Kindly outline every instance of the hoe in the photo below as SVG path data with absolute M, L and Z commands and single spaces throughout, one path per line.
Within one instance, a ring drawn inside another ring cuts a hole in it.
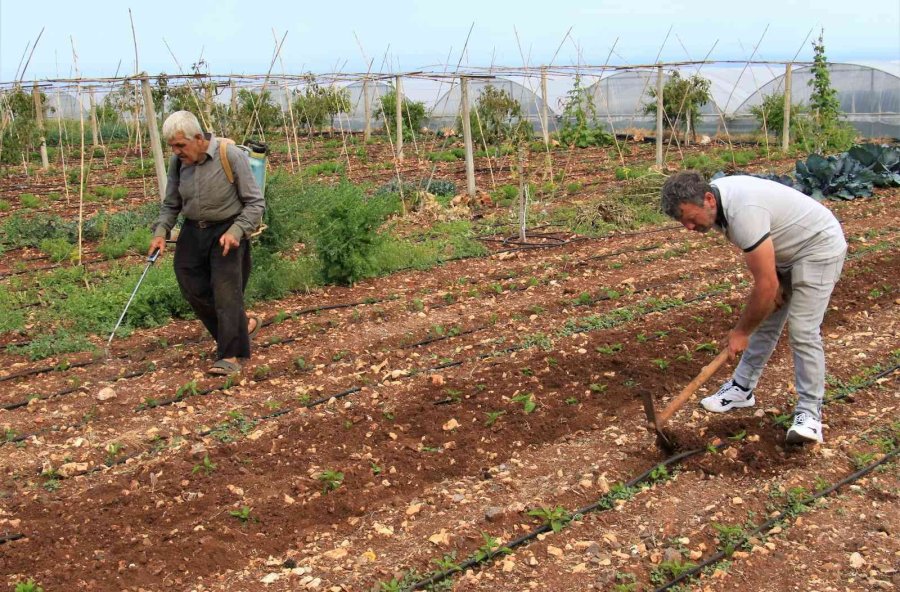
M 649 429 L 655 430 L 657 445 L 669 452 L 673 451 L 676 447 L 675 443 L 663 432 L 663 427 L 666 421 L 687 402 L 700 386 L 708 380 L 728 359 L 728 352 L 726 348 L 720 352 L 713 361 L 704 367 L 699 373 L 661 412 L 657 413 L 655 409 L 652 397 L 649 391 L 645 390 L 641 392 Z

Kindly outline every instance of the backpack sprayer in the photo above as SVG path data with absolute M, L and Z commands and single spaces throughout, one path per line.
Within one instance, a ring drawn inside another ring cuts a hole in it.
M 246 141 L 246 145 L 237 145 L 237 148 L 247 155 L 251 172 L 257 185 L 264 194 L 266 178 L 266 159 L 268 148 L 266 144 L 252 141 Z M 105 350 L 108 358 L 109 347 L 118 329 L 121 325 L 130 306 L 141 284 L 144 280 L 151 266 L 156 262 L 160 253 L 159 249 L 155 249 L 146 259 L 147 263 L 119 318 L 108 339 Z M 234 175 L 226 155 L 227 145 L 234 144 L 233 140 L 221 138 L 219 142 L 220 160 L 229 183 L 234 184 Z M 258 236 L 266 226 L 262 225 L 250 236 Z

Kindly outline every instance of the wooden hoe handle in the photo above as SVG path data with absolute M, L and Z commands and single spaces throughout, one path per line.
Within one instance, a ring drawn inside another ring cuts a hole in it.
M 697 389 L 711 377 L 728 359 L 728 349 L 723 349 L 714 360 L 704 367 L 694 379 L 680 392 L 678 396 L 667 405 L 657 416 L 656 424 L 658 429 L 679 409 L 683 406 L 686 401 L 695 393 Z

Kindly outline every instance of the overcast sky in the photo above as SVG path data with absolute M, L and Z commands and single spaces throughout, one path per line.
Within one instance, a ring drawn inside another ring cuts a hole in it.
M 654 0 L 625 1 L 555 0 L 544 3 L 501 0 L 338 1 L 192 0 L 188 1 L 153 0 L 130 3 L 137 37 L 139 68 L 152 73 L 186 71 L 202 58 L 214 74 L 267 72 L 275 44 L 274 36 L 287 35 L 281 55 L 285 72 L 365 72 L 367 60 L 374 60 L 373 71 L 392 72 L 457 65 L 470 27 L 475 23 L 462 65 L 481 66 L 549 63 L 559 48 L 554 64 L 605 64 L 612 48 L 611 64 L 653 63 L 671 26 L 671 34 L 662 49 L 663 61 L 699 60 L 712 50 L 711 59 L 748 59 L 759 42 L 756 59 L 812 59 L 811 41 L 824 27 L 826 52 L 830 61 L 900 60 L 900 0 L 760 0 L 749 2 Z M 44 29 L 24 76 L 25 80 L 74 76 L 73 43 L 78 56 L 77 67 L 85 78 L 129 74 L 135 72 L 135 53 L 127 2 L 91 0 L 0 0 L 0 82 L 13 81 L 25 52 Z M 273 72 L 280 73 L 283 65 L 277 61 Z

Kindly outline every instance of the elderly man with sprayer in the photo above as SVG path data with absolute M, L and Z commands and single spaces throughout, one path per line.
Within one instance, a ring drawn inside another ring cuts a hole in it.
M 825 388 L 825 360 L 820 329 L 833 289 L 841 274 L 847 248 L 841 225 L 826 207 L 795 189 L 771 181 L 748 176 L 731 176 L 708 182 L 696 171 L 682 171 L 667 179 L 661 193 L 662 210 L 689 230 L 703 233 L 714 227 L 742 251 L 754 283 L 740 319 L 728 335 L 727 346 L 731 358 L 744 352 L 731 380 L 700 402 L 710 412 L 723 412 L 755 405 L 754 390 L 787 322 L 789 326 L 789 341 L 793 354 L 797 402 L 792 425 L 787 431 L 786 442 L 795 444 L 823 441 L 821 414 Z
M 209 372 L 224 375 L 240 372 L 241 362 L 251 356 L 250 338 L 259 329 L 260 319 L 246 316 L 243 295 L 251 271 L 250 236 L 259 225 L 265 209 L 263 194 L 252 173 L 247 155 L 229 140 L 203 132 L 196 117 L 188 111 L 178 111 L 171 114 L 163 123 L 162 134 L 174 154 L 169 163 L 167 188 L 149 252 L 165 250 L 165 241 L 181 212 L 186 219 L 178 237 L 173 266 L 181 292 L 197 316 L 217 342 L 217 357 Z

